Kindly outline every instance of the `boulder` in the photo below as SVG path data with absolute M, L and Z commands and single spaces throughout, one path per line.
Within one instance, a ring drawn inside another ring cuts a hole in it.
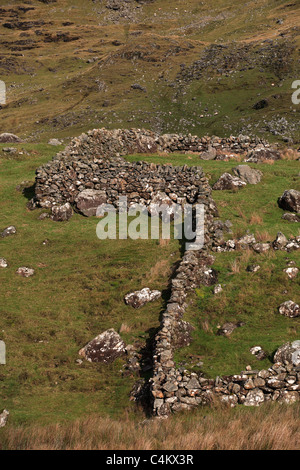
M 294 222 L 299 223 L 300 221 L 300 215 L 299 215 L 295 213 L 285 213 L 282 215 L 282 219 L 286 220 L 290 222 Z
M 266 352 L 263 350 L 261 346 L 255 346 L 251 348 L 250 349 L 251 354 L 255 355 L 258 360 L 262 360 L 266 358 L 267 356 Z
M 245 160 L 247 162 L 255 163 L 259 163 L 268 160 L 277 160 L 281 159 L 281 155 L 280 154 L 277 150 L 265 148 L 260 146 L 254 149 L 249 151 Z
M 293 279 L 296 278 L 299 272 L 299 269 L 296 267 L 288 267 L 283 270 L 287 275 L 289 279 Z
M 83 357 L 90 362 L 97 362 L 110 363 L 119 357 L 126 353 L 126 346 L 124 342 L 118 333 L 112 328 L 102 333 L 96 337 L 91 341 L 83 348 L 79 351 L 79 355 Z
M 16 233 L 16 231 L 17 231 L 15 226 L 9 226 L 5 228 L 0 234 L 1 237 L 4 238 L 11 235 Z
M 279 307 L 279 312 L 280 314 L 290 318 L 294 318 L 300 316 L 300 308 L 298 304 L 291 300 L 290 300 L 283 302 Z
M 246 182 L 241 180 L 241 179 L 236 176 L 232 176 L 232 175 L 228 173 L 224 173 L 217 181 L 213 186 L 212 189 L 215 190 L 230 190 L 245 186 Z
M 9 413 L 10 412 L 6 410 L 2 410 L 4 411 L 0 414 L 0 428 L 3 428 L 6 424 L 8 419 Z
M 295 190 L 293 189 L 289 189 L 291 190 L 286 190 L 278 200 L 278 206 L 282 208 L 289 211 L 298 213 L 299 211 L 300 213 L 300 191 Z
M 26 267 L 19 267 L 16 272 L 18 274 L 22 276 L 27 278 L 34 275 L 35 272 L 34 269 Z
M 239 178 L 243 181 L 248 184 L 256 184 L 260 182 L 262 177 L 262 172 L 258 170 L 254 169 L 253 169 L 247 165 L 240 165 L 233 169 L 233 173 Z
M 284 248 L 288 242 L 288 240 L 282 232 L 278 232 L 276 238 L 273 242 L 272 245 L 274 250 L 280 250 Z
M 76 207 L 78 211 L 86 217 L 95 216 L 97 215 L 97 208 L 102 204 L 107 204 L 107 196 L 105 191 L 99 190 L 89 189 L 85 189 L 79 193 L 75 200 Z
M 4 258 L 0 258 L 0 268 L 6 268 L 8 265 L 7 260 Z
M 21 139 L 17 136 L 11 133 L 1 133 L 0 136 L 0 143 L 17 143 L 21 142 Z
M 200 159 L 205 160 L 214 160 L 216 158 L 217 154 L 217 152 L 215 148 L 210 145 L 209 145 L 206 151 L 202 152 L 200 155 Z
M 52 220 L 57 221 L 66 221 L 70 219 L 73 214 L 73 209 L 69 202 L 65 203 L 65 204 L 57 206 L 53 206 L 51 209 L 51 216 Z
M 294 365 L 295 367 L 300 366 L 300 340 L 297 340 L 293 342 L 288 342 L 278 348 L 275 354 L 273 359 L 275 363 L 281 363 L 285 365 L 290 364 Z
M 48 145 L 57 146 L 62 145 L 62 142 L 59 140 L 55 138 L 53 138 L 48 141 Z
M 161 297 L 161 293 L 159 290 L 155 290 L 151 291 L 150 289 L 146 287 L 139 291 L 135 291 L 126 295 L 124 299 L 126 304 L 131 306 L 135 308 L 139 308 L 149 302 L 154 301 Z
M 270 248 L 270 244 L 268 243 L 254 243 L 252 247 L 255 252 L 258 253 L 262 253 L 267 252 Z

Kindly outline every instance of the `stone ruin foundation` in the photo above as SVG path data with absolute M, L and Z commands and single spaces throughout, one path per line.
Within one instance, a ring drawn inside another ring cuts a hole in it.
M 277 363 L 267 370 L 258 371 L 245 371 L 238 375 L 211 380 L 181 368 L 176 368 L 174 360 L 174 349 L 190 344 L 192 326 L 182 318 L 187 306 L 186 299 L 190 291 L 201 285 L 214 285 L 217 281 L 217 274 L 212 267 L 215 258 L 209 253 L 209 248 L 218 245 L 214 221 L 217 211 L 215 204 L 211 197 L 211 189 L 201 167 L 162 165 L 138 161 L 133 163 L 128 162 L 121 157 L 129 154 L 163 152 L 207 152 L 210 146 L 218 150 L 240 153 L 246 153 L 260 145 L 268 149 L 268 144 L 257 138 L 231 137 L 226 139 L 168 134 L 161 136 L 152 132 L 138 129 L 124 130 L 97 129 L 73 139 L 66 149 L 55 156 L 52 161 L 36 170 L 36 180 L 35 197 L 32 203 L 34 207 L 55 208 L 68 203 L 76 210 L 86 215 L 95 215 L 94 207 L 103 202 L 117 206 L 119 196 L 127 196 L 129 205 L 133 203 L 141 203 L 148 205 L 161 194 L 173 202 L 181 204 L 187 203 L 191 204 L 202 203 L 205 207 L 205 244 L 203 249 L 196 251 L 185 251 L 175 276 L 171 282 L 171 295 L 161 319 L 161 324 L 155 339 L 153 354 L 153 376 L 148 384 L 153 412 L 156 416 L 166 416 L 171 412 L 192 408 L 200 404 L 204 404 L 212 400 L 214 396 L 233 406 L 239 403 L 251 406 L 270 400 L 276 400 L 290 403 L 299 400 L 300 382 L 300 365 Z

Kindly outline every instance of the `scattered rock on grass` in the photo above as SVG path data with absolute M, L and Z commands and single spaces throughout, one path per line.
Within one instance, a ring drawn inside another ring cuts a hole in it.
M 26 267 L 19 267 L 16 272 L 18 274 L 22 276 L 27 278 L 34 275 L 35 272 L 34 269 Z
M 57 146 L 61 145 L 62 143 L 61 141 L 55 138 L 53 138 L 48 141 L 48 145 Z
M 280 314 L 290 318 L 294 318 L 300 316 L 300 308 L 298 304 L 291 300 L 290 300 L 283 302 L 279 307 L 279 312 Z
M 254 184 L 254 185 L 260 182 L 262 177 L 262 172 L 259 170 L 253 169 L 247 165 L 240 165 L 233 169 L 233 173 L 243 181 L 248 184 Z
M 263 350 L 261 346 L 255 346 L 251 348 L 250 349 L 251 354 L 255 355 L 258 360 L 262 360 L 266 358 L 267 356 L 266 352 Z
M 258 272 L 261 267 L 259 266 L 261 265 L 253 264 L 248 266 L 247 266 L 246 270 L 247 272 L 251 272 L 255 273 Z
M 293 279 L 297 277 L 299 270 L 297 267 L 287 267 L 289 268 L 285 268 L 284 271 L 287 275 L 290 278 L 288 279 Z
M 224 173 L 217 181 L 213 186 L 212 189 L 215 190 L 230 190 L 245 186 L 247 184 L 246 183 L 236 176 L 232 176 L 232 175 L 228 173 Z
M 3 230 L 0 234 L 1 237 L 3 238 L 11 235 L 16 233 L 16 231 L 17 231 L 15 226 L 9 226 Z
M 294 212 L 300 212 L 300 191 L 297 191 L 293 189 L 289 189 L 291 190 L 286 190 L 278 200 L 278 205 L 282 208 L 289 211 Z
M 0 428 L 3 428 L 6 424 L 8 419 L 9 413 L 10 412 L 4 409 L 2 413 L 0 415 Z
M 7 260 L 4 258 L 0 258 L 0 267 L 2 268 L 6 268 L 8 265 Z
M 4 133 L 0 134 L 0 143 L 16 143 L 21 142 L 21 139 L 17 136 L 11 133 Z
M 278 232 L 275 240 L 273 241 L 272 245 L 274 250 L 279 250 L 285 247 L 288 242 L 288 240 L 282 232 Z
M 97 362 L 110 363 L 119 357 L 126 353 L 126 346 L 124 342 L 118 333 L 112 328 L 102 333 L 96 337 L 91 341 L 83 348 L 79 351 L 79 355 L 83 357 L 90 362 Z
M 284 213 L 282 217 L 282 219 L 286 220 L 290 222 L 300 222 L 300 215 L 299 215 L 295 213 Z
M 270 244 L 268 243 L 254 243 L 252 247 L 254 251 L 258 253 L 262 253 L 267 252 L 270 248 Z
M 285 365 L 288 364 L 292 364 L 295 366 L 300 366 L 300 340 L 297 340 L 293 342 L 288 342 L 278 348 L 274 356 L 274 362 L 277 363 L 279 362 Z
M 143 288 L 143 289 L 139 291 L 135 291 L 126 295 L 124 299 L 126 304 L 131 306 L 135 308 L 139 308 L 151 301 L 157 300 L 157 299 L 161 297 L 161 292 L 158 290 L 154 290 L 152 291 L 148 288 Z
M 214 290 L 213 288 L 214 294 L 218 294 L 222 292 L 223 290 L 222 286 L 220 285 L 222 284 L 216 284 L 218 285 L 214 286 Z

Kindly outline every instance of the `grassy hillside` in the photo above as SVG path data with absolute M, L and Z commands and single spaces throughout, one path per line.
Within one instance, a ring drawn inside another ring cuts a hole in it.
M 0 110 L 0 130 L 14 132 L 33 141 L 46 141 L 50 137 L 68 137 L 94 127 L 145 127 L 164 132 L 191 132 L 199 135 L 251 133 L 264 135 L 272 140 L 293 139 L 296 146 L 299 142 L 299 107 L 291 102 L 291 84 L 300 77 L 299 56 L 299 24 L 300 16 L 298 2 L 271 0 L 249 1 L 246 5 L 238 1 L 220 0 L 209 1 L 183 0 L 174 1 L 164 0 L 122 2 L 118 0 L 59 0 L 49 3 L 33 0 L 23 4 L 17 1 L 5 1 L 0 10 L 0 78 L 7 83 L 7 106 Z M 269 103 L 266 108 L 256 110 L 252 107 L 263 98 Z

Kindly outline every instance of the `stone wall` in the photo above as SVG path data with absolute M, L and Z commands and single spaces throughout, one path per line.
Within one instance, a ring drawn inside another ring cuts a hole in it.
M 295 342 L 294 348 L 289 343 L 278 350 L 274 358 L 277 362 L 267 370 L 246 370 L 237 375 L 222 377 L 218 377 L 214 380 L 205 378 L 202 373 L 191 373 L 183 368 L 177 368 L 174 361 L 174 351 L 179 347 L 190 345 L 192 327 L 188 322 L 181 320 L 187 307 L 186 299 L 190 291 L 201 285 L 212 285 L 217 283 L 217 273 L 212 267 L 215 258 L 205 248 L 198 251 L 188 251 L 184 255 L 172 283 L 171 295 L 161 321 L 160 327 L 155 339 L 153 362 L 153 376 L 150 380 L 150 387 L 153 403 L 153 413 L 157 416 L 167 416 L 169 413 L 186 409 L 190 409 L 200 404 L 205 404 L 217 398 L 231 406 L 242 404 L 249 406 L 257 406 L 268 400 L 290 403 L 300 400 L 300 341 Z M 295 349 L 299 350 L 296 362 L 292 363 L 291 354 Z
M 173 134 L 166 134 L 162 135 L 145 129 L 118 129 L 110 130 L 104 128 L 92 130 L 73 139 L 63 152 L 59 153 L 57 158 L 83 156 L 98 156 L 112 157 L 121 156 L 138 153 L 171 152 L 206 152 L 210 146 L 223 151 L 227 151 L 239 153 L 244 153 L 259 146 L 266 148 L 270 148 L 270 144 L 266 141 L 258 137 L 252 137 L 241 135 L 236 137 L 231 135 L 229 138 L 220 138 L 215 136 L 211 136 L 200 137 L 191 135 Z

